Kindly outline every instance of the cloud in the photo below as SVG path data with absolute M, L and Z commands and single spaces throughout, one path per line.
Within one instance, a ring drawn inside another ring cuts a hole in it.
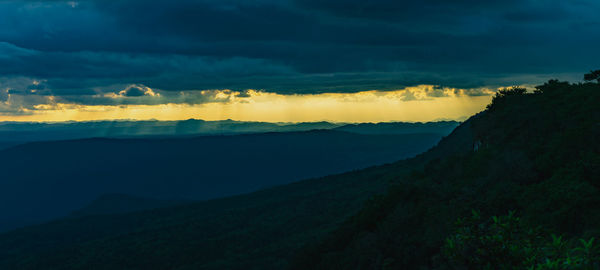
M 210 120 L 233 119 L 247 121 L 290 122 L 315 121 L 358 122 L 404 121 L 429 121 L 442 118 L 455 119 L 480 111 L 492 96 L 481 96 L 465 98 L 461 92 L 456 92 L 451 89 L 428 85 L 421 85 L 403 89 L 390 91 L 367 91 L 352 93 L 328 93 L 304 95 L 284 95 L 253 90 L 249 90 L 244 93 L 228 90 L 183 91 L 179 94 L 172 91 L 160 92 L 160 96 L 147 96 L 128 97 L 109 92 L 89 99 L 84 96 L 73 96 L 80 101 L 71 104 L 63 97 L 48 98 L 48 103 L 35 105 L 21 109 L 26 115 L 12 116 L 8 115 L 0 116 L 0 120 L 21 121 L 55 121 L 78 120 L 125 119 L 145 120 L 149 119 L 176 120 L 195 118 Z M 437 89 L 449 94 L 443 97 L 428 97 L 429 89 Z M 30 98 L 34 96 L 16 96 L 20 98 Z M 157 103 L 149 105 L 152 101 Z
M 6 88 L 2 89 L 0 89 L 0 103 L 3 103 L 7 101 L 9 94 L 10 89 Z
M 465 89 L 466 96 L 488 95 L 483 89 L 493 89 L 500 86 L 539 83 L 553 77 L 565 80 L 578 80 L 581 74 L 598 66 L 600 55 L 592 54 L 600 45 L 599 2 L 590 0 L 566 1 L 507 0 L 478 1 L 470 0 L 448 1 L 437 0 L 413 1 L 376 0 L 372 1 L 346 0 L 216 0 L 146 1 L 138 0 L 108 1 L 92 0 L 70 1 L 30 1 L 2 0 L 0 6 L 0 75 L 4 81 L 0 85 L 15 95 L 50 96 L 83 104 L 138 103 L 176 102 L 199 103 L 212 98 L 199 94 L 201 90 L 230 89 L 242 97 L 247 89 L 284 94 L 346 93 L 373 90 L 389 91 L 426 84 L 440 86 L 428 92 L 427 98 L 440 98 L 450 94 L 441 88 Z M 143 85 L 161 96 L 152 96 L 143 88 L 130 88 L 118 97 L 105 96 L 132 85 Z
M 150 96 L 156 96 L 160 94 L 155 93 L 151 88 L 143 86 L 144 85 L 130 85 L 125 89 L 121 91 L 118 92 L 119 95 L 127 97 L 131 97 Z

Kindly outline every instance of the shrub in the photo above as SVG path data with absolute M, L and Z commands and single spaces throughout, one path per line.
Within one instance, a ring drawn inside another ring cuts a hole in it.
M 546 238 L 541 228 L 531 228 L 512 212 L 507 215 L 498 217 L 494 216 L 488 219 L 482 218 L 479 212 L 473 211 L 471 217 L 458 220 L 456 229 L 452 235 L 448 237 L 442 250 L 445 257 L 450 265 L 457 268 L 478 269 L 529 269 L 533 270 L 552 269 L 600 269 L 600 255 L 594 238 L 589 239 L 567 240 L 553 234 Z

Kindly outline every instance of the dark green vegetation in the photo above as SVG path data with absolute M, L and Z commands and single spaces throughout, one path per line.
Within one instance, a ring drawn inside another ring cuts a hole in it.
M 61 220 L 0 235 L 0 269 L 356 269 L 598 269 L 597 239 L 600 235 L 600 128 L 600 86 L 595 83 L 578 84 L 550 81 L 529 95 L 518 88 L 507 89 L 498 93 L 486 110 L 462 124 L 430 151 L 411 159 L 388 165 L 286 185 L 242 196 L 128 214 L 91 216 Z
M 531 228 L 511 211 L 507 216 L 494 216 L 486 220 L 482 218 L 479 212 L 474 210 L 471 217 L 458 219 L 456 223 L 457 227 L 451 236 L 447 238 L 441 253 L 448 259 L 448 267 L 459 268 L 467 266 L 474 269 L 597 269 L 600 265 L 600 253 L 595 238 L 566 241 L 563 237 L 552 234 L 548 235 L 543 232 L 542 227 Z
M 486 111 L 469 120 L 474 139 L 472 151 L 450 153 L 414 168 L 409 177 L 402 178 L 392 186 L 386 195 L 375 197 L 356 215 L 349 219 L 322 242 L 307 246 L 295 259 L 294 269 L 486 269 L 559 269 L 598 269 L 598 254 L 583 254 L 596 248 L 591 239 L 600 237 L 600 87 L 597 83 L 573 84 L 553 80 L 536 88 L 535 93 L 527 94 L 520 88 L 500 90 Z M 472 209 L 479 209 L 481 222 L 476 225 L 468 224 L 456 229 L 453 222 L 471 216 Z M 552 233 L 567 243 L 561 251 L 548 251 Z M 520 218 L 517 222 L 509 217 L 503 217 L 496 223 L 483 223 L 492 217 L 505 215 L 514 210 Z M 521 227 L 515 229 L 502 227 L 505 223 Z M 539 225 L 541 231 L 538 235 L 529 230 L 537 230 Z M 564 264 L 568 257 L 571 265 Z M 507 239 L 507 234 L 516 239 Z
M 163 200 L 205 200 L 245 193 L 313 177 L 318 177 L 391 162 L 416 155 L 434 146 L 441 138 L 442 134 L 361 134 L 330 130 L 313 130 L 315 131 L 268 133 L 220 136 L 203 136 L 187 138 L 119 139 L 100 138 L 63 141 L 29 143 L 0 151 L 0 170 L 2 174 L 0 185 L 0 230 L 17 227 L 21 224 L 32 224 L 64 216 L 105 194 L 116 193 Z

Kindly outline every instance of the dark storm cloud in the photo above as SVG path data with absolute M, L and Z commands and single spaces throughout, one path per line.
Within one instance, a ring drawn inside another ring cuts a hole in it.
M 0 0 L 0 77 L 4 79 L 3 89 L 10 88 L 13 93 L 64 96 L 84 98 L 112 91 L 115 85 L 123 86 L 137 84 L 166 91 L 217 89 L 245 90 L 254 89 L 283 93 L 351 92 L 372 89 L 390 90 L 420 84 L 435 84 L 443 87 L 474 88 L 541 82 L 551 76 L 574 80 L 576 75 L 597 67 L 600 57 L 596 52 L 600 44 L 600 3 L 592 0 L 562 1 L 510 0 L 506 1 L 444 0 L 407 1 L 387 0 L 366 1 L 356 0 L 223 0 L 149 1 L 135 0 L 113 1 L 88 0 L 82 1 L 28 1 Z M 32 85 L 33 80 L 44 83 Z
M 455 22 L 460 20 L 462 16 L 467 16 L 488 11 L 505 10 L 519 1 L 517 0 L 490 0 L 486 1 L 472 0 L 456 0 L 452 1 L 442 0 L 405 1 L 385 0 L 372 1 L 350 0 L 331 0 L 327 1 L 311 0 L 296 0 L 300 5 L 311 9 L 324 11 L 328 13 L 344 17 L 359 18 L 365 18 L 380 21 L 406 21 L 410 22 L 419 21 L 423 21 L 429 24 L 451 21 Z

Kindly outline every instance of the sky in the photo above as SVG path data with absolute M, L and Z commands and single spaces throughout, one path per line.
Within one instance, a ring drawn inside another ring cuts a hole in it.
M 0 121 L 53 121 L 119 119 L 146 119 L 173 120 L 193 118 L 209 120 L 226 119 L 275 122 L 329 121 L 340 122 L 425 121 L 444 119 L 462 119 L 483 109 L 498 88 L 519 85 L 530 87 L 553 78 L 578 82 L 583 74 L 600 66 L 600 1 L 594 0 L 458 0 L 454 1 L 436 0 L 409 1 L 393 0 L 211 0 L 29 1 L 0 0 Z

